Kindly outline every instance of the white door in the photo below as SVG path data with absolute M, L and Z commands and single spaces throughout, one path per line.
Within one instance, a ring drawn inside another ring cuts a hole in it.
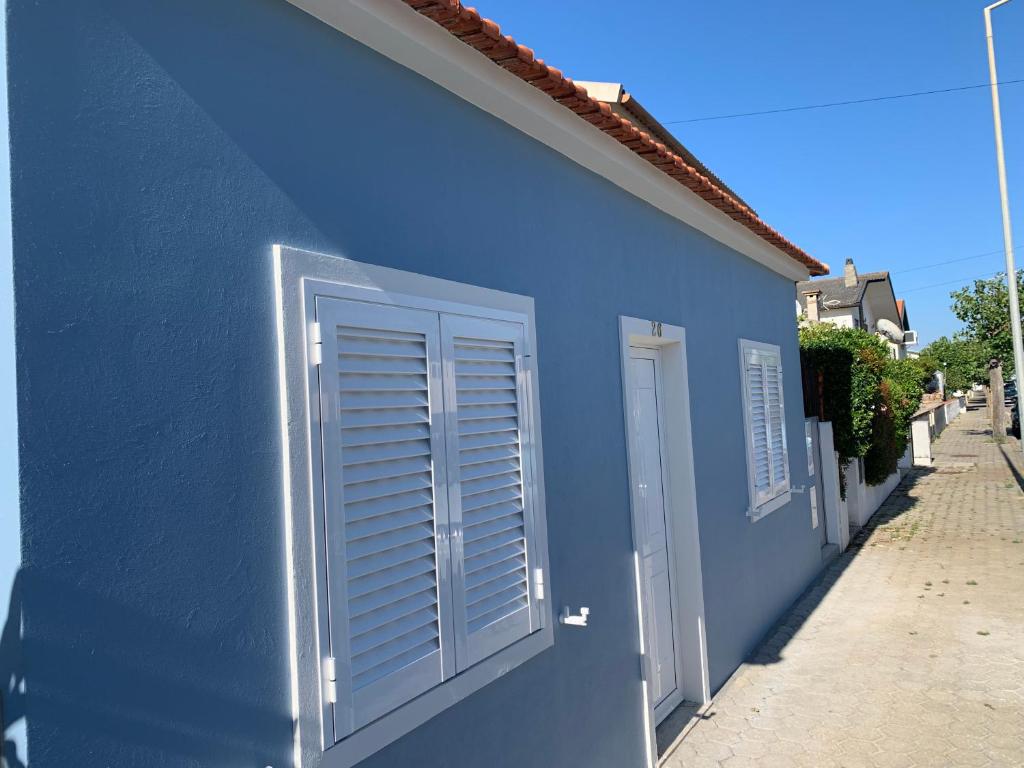
M 656 723 L 664 719 L 681 700 L 680 673 L 678 666 L 678 625 L 673 596 L 672 534 L 666 477 L 663 464 L 664 448 L 660 354 L 657 349 L 631 348 L 630 421 L 632 495 L 640 570 L 641 606 L 644 618 L 644 645 Z

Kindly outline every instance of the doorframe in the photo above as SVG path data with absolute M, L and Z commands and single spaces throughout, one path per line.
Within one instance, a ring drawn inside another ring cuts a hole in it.
M 649 320 L 620 316 L 620 356 L 623 392 L 622 397 L 630 491 L 630 515 L 634 549 L 633 555 L 636 605 L 638 620 L 638 650 L 641 664 L 644 726 L 647 732 L 647 765 L 653 768 L 657 761 L 654 708 L 649 682 L 652 678 L 651 660 L 646 652 L 639 555 L 637 546 L 640 536 L 632 500 L 633 439 L 630 412 L 630 394 L 632 387 L 630 347 L 657 348 L 661 353 L 662 410 L 664 421 L 661 439 L 665 452 L 661 459 L 666 480 L 666 510 L 672 521 L 667 527 L 672 571 L 676 577 L 672 585 L 673 609 L 678 618 L 677 679 L 682 699 L 701 704 L 710 702 L 710 693 L 701 562 L 685 337 L 685 328 Z

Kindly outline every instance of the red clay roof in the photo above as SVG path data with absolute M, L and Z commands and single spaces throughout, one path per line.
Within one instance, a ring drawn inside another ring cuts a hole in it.
M 459 0 L 401 0 L 408 5 L 487 57 L 499 66 L 550 96 L 554 100 L 599 129 L 739 223 L 807 268 L 812 276 L 828 274 L 828 266 L 812 257 L 761 220 L 749 207 L 690 165 L 681 157 L 624 118 L 614 114 L 609 106 L 590 97 L 586 91 L 556 69 L 535 58 L 533 51 L 519 44 L 512 38 L 502 34 L 497 24 L 480 16 L 475 9 L 463 7 Z

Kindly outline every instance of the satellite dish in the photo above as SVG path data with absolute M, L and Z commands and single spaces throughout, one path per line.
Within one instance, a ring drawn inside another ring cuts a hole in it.
M 895 343 L 902 343 L 904 339 L 904 331 L 899 325 L 887 319 L 881 319 L 876 322 L 876 328 L 878 332 L 882 334 Z

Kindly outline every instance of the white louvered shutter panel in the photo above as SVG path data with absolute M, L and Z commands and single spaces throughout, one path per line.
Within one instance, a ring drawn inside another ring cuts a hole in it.
M 782 375 L 779 358 L 777 354 L 765 356 L 764 364 L 769 423 L 769 442 L 771 462 L 771 481 L 773 498 L 789 489 L 789 478 L 788 459 L 786 447 Z
M 334 709 L 336 738 L 340 739 L 440 683 L 454 671 L 449 562 L 447 496 L 444 474 L 444 426 L 437 313 L 319 297 L 316 309 L 322 337 L 320 384 L 330 617 L 331 654 L 336 658 L 337 702 Z
M 750 458 L 750 468 L 753 506 L 759 506 L 772 498 L 772 479 L 771 450 L 769 432 L 770 409 L 766 383 L 766 374 L 762 353 L 755 349 L 748 348 L 744 350 L 744 375 L 747 399 Z
M 524 327 L 516 323 L 442 314 L 441 325 L 446 399 L 449 502 L 452 529 L 453 599 L 457 666 L 460 671 L 540 628 L 540 615 L 533 593 L 531 574 L 536 548 L 532 501 L 532 454 L 523 359 Z

